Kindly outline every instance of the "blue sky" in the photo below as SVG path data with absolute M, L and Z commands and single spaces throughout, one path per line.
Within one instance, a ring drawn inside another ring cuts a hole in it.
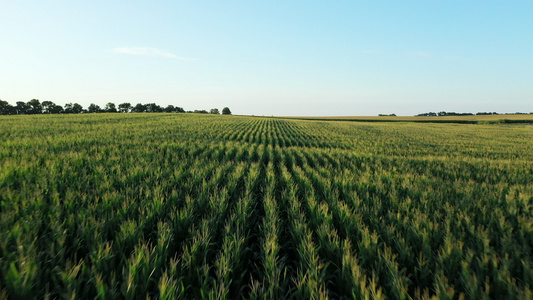
M 234 114 L 331 116 L 395 114 L 410 115 L 430 111 L 476 112 L 480 111 L 533 112 L 533 1 L 207 1 L 7 1 L 0 2 L 0 99 L 13 103 L 32 99 L 51 100 L 58 104 L 77 102 L 83 105 L 129 102 L 133 104 L 155 102 L 163 106 L 171 104 L 190 110 L 230 107 Z

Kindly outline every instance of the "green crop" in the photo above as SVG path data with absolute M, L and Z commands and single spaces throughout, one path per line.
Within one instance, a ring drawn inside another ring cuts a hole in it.
M 528 124 L 455 124 L 324 121 L 211 115 L 134 113 L 129 114 L 0 116 L 0 298 L 199 299 L 340 299 L 485 299 L 533 299 L 533 126 Z

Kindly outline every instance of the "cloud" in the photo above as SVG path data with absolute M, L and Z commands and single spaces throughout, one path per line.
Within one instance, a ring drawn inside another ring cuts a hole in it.
M 120 47 L 115 49 L 114 47 L 113 52 L 117 54 L 123 54 L 136 55 L 145 56 L 162 57 L 175 59 L 182 60 L 196 60 L 194 59 L 176 56 L 175 54 L 155 48 L 145 47 Z

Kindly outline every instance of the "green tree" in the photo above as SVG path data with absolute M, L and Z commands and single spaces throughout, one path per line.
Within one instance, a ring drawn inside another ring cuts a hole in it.
M 83 107 L 79 104 L 78 103 L 74 103 L 72 106 L 72 113 L 82 113 L 84 111 Z
M 119 107 L 119 112 L 126 113 L 130 112 L 132 108 L 132 105 L 129 103 L 121 103 L 120 105 L 119 103 L 118 109 Z
M 27 102 L 27 109 L 26 113 L 31 114 L 41 114 L 42 112 L 42 106 L 39 100 L 37 99 L 33 99 Z
M 72 108 L 73 108 L 73 104 L 71 103 L 66 103 L 64 108 L 64 112 L 68 114 L 73 113 Z
M 42 113 L 49 114 L 51 113 L 51 110 L 55 105 L 56 104 L 51 101 L 44 101 L 41 103 L 42 109 Z
M 146 106 L 140 103 L 138 103 L 134 108 L 133 106 L 132 112 L 145 112 L 146 110 Z
M 172 105 L 168 105 L 164 110 L 166 112 L 175 112 L 176 108 Z
M 60 105 L 58 105 L 54 104 L 53 106 L 49 108 L 49 113 L 54 114 L 58 114 L 63 112 L 64 111 L 62 106 Z
M 214 108 L 210 110 L 210 114 L 220 114 L 219 110 L 216 108 Z
M 231 115 L 231 112 L 229 108 L 228 107 L 224 107 L 222 111 L 222 114 L 225 115 Z
M 160 106 L 154 103 L 148 103 L 150 104 L 146 104 L 146 112 L 162 112 L 163 110 Z
M 91 103 L 88 108 L 88 112 L 91 113 L 97 113 L 101 112 L 101 108 L 97 105 L 93 103 Z
M 106 104 L 105 111 L 108 112 L 113 113 L 117 112 L 116 105 L 113 103 L 110 102 Z
M 16 114 L 26 114 L 28 110 L 29 109 L 27 104 L 25 102 L 21 101 L 17 101 L 16 104 L 15 108 Z
M 0 114 L 5 115 L 9 115 L 14 114 L 15 110 L 15 108 L 6 101 L 0 100 Z
M 80 113 L 83 111 L 83 107 L 80 104 L 76 103 L 67 103 L 66 105 L 65 103 L 64 113 L 69 113 L 67 114 L 74 113 Z

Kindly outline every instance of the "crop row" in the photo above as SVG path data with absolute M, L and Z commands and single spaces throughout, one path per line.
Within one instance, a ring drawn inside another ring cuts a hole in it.
M 461 298 L 530 298 L 533 279 L 533 167 L 532 128 L 522 125 L 369 124 L 299 121 L 265 118 L 148 114 L 80 116 L 22 116 L 1 118 L 0 128 L 0 293 L 11 298 L 37 297 L 86 298 L 240 298 L 270 299 L 293 298 Z

